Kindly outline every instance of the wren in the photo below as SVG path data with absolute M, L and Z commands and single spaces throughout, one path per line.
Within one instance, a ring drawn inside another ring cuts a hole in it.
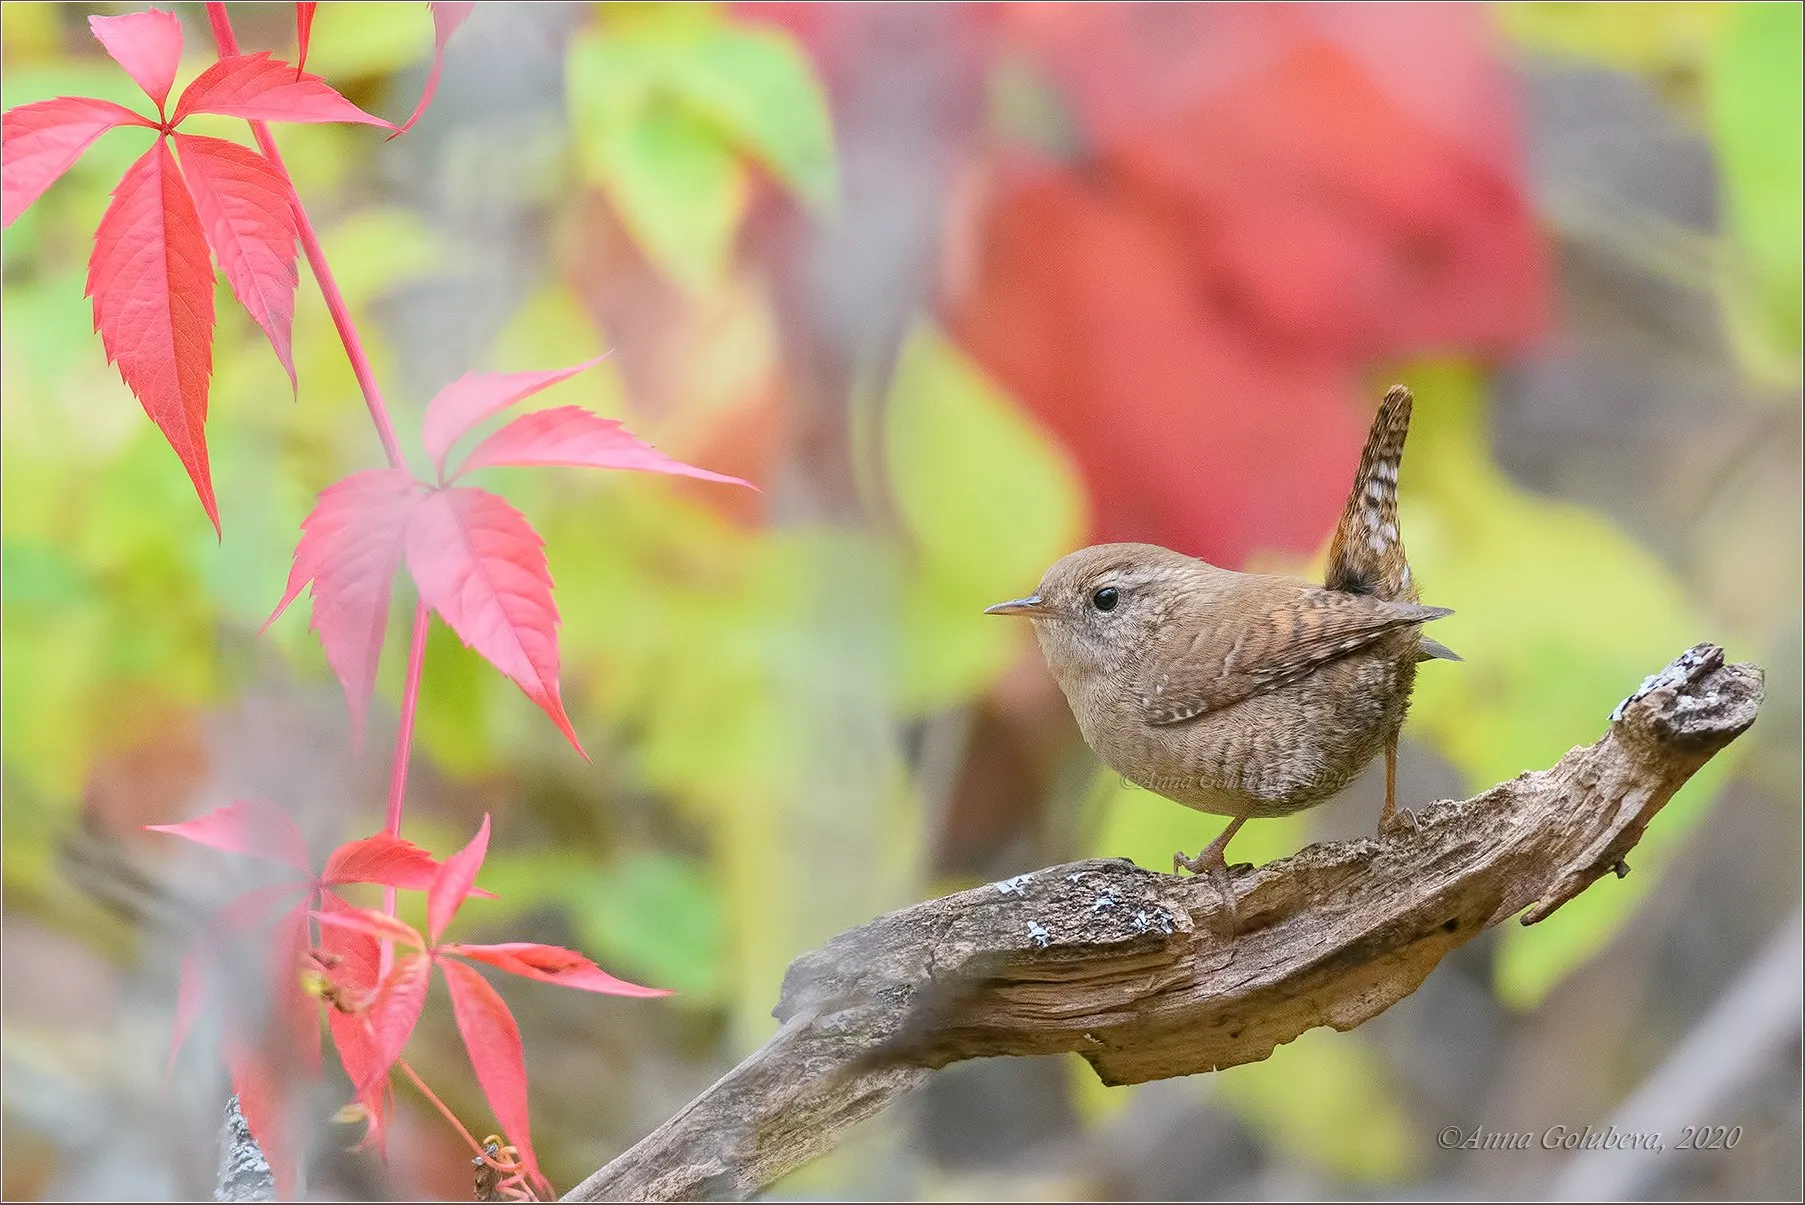
M 1423 633 L 1422 625 L 1452 612 L 1421 604 L 1398 530 L 1397 479 L 1413 403 L 1409 389 L 1394 385 L 1380 405 L 1331 545 L 1325 583 L 1226 570 L 1160 546 L 1133 543 L 1096 545 L 1068 554 L 1047 571 L 1033 595 L 989 607 L 987 613 L 1029 616 L 1048 665 L 1068 701 L 1088 744 L 1110 768 L 1134 783 L 1188 807 L 1231 818 L 1225 830 L 1194 859 L 1176 853 L 1173 867 L 1213 876 L 1226 891 L 1226 845 L 1247 819 L 1282 816 L 1323 803 L 1338 793 L 1382 750 L 1386 757 L 1386 791 L 1379 832 L 1391 831 L 1411 813 L 1396 809 L 1396 748 L 1420 661 L 1461 658 Z

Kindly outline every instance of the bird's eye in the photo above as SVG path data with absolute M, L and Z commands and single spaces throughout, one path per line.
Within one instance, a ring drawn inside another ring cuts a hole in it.
M 1105 612 L 1113 610 L 1118 603 L 1119 597 L 1117 588 L 1107 586 L 1097 590 L 1094 594 L 1092 601 L 1097 610 Z

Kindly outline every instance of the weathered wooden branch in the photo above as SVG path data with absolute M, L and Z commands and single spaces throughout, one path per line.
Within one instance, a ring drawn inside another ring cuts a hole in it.
M 1109 1085 L 1140 1082 L 1256 1061 L 1316 1025 L 1350 1030 L 1413 991 L 1449 951 L 1524 909 L 1523 924 L 1540 921 L 1603 875 L 1628 873 L 1625 859 L 1652 818 L 1701 765 L 1754 723 L 1763 697 L 1763 672 L 1752 664 L 1724 664 L 1722 649 L 1700 644 L 1652 677 L 1617 709 L 1602 740 L 1463 802 L 1438 802 L 1421 810 L 1413 833 L 1309 846 L 1294 856 L 1232 876 L 1237 922 L 1229 936 L 1225 901 L 1211 882 L 1144 870 L 1124 860 L 1086 860 L 923 902 L 852 929 L 791 964 L 775 1014 L 783 1024 L 771 1040 L 667 1122 L 572 1191 L 566 1200 L 742 1199 L 832 1147 L 845 1131 L 942 1066 L 971 1057 L 1078 1052 Z

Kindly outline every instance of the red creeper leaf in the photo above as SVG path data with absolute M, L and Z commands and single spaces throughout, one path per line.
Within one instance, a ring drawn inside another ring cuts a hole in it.
M 207 69 L 188 86 L 178 101 L 172 123 L 178 123 L 192 113 L 211 113 L 253 120 L 301 122 L 354 122 L 392 128 L 388 122 L 358 109 L 317 76 L 296 71 L 291 65 L 271 58 L 267 52 L 226 57 Z
M 385 1144 L 385 1080 L 376 1075 L 377 1042 L 368 1011 L 349 1012 L 334 1006 L 327 1009 L 328 1026 L 343 1069 L 353 1085 L 370 1084 L 369 1090 L 358 1092 L 358 1101 L 363 1104 L 370 1125 L 365 1143 Z M 372 999 L 376 991 L 380 965 L 380 942 L 365 932 L 335 925 L 321 925 L 321 948 L 332 965 L 326 971 L 332 982 L 358 1002 Z M 322 912 L 337 913 L 353 911 L 352 906 L 330 892 L 322 893 Z
M 380 940 L 388 940 L 418 948 L 424 948 L 426 943 L 417 930 L 404 922 L 372 909 L 350 908 L 336 911 L 315 911 L 312 917 L 322 925 L 322 931 L 329 927 L 336 927 Z
M 177 132 L 173 134 L 187 184 L 209 243 L 237 299 L 266 334 L 294 387 L 297 383 L 292 350 L 292 327 L 298 276 L 296 265 L 297 226 L 286 180 L 261 154 L 229 141 Z
M 219 850 L 278 861 L 310 877 L 310 870 L 305 840 L 299 828 L 287 812 L 271 802 L 253 797 L 232 802 L 199 817 L 178 824 L 144 826 L 150 831 L 169 833 Z
M 433 883 L 439 865 L 430 854 L 409 842 L 384 834 L 374 836 L 342 845 L 330 854 L 320 880 L 323 884 L 376 883 L 411 890 L 425 890 Z
M 297 55 L 297 75 L 301 74 L 304 70 L 309 45 L 311 30 L 317 4 L 312 2 L 297 2 L 296 7 Z
M 0 225 L 9 225 L 80 157 L 87 147 L 110 128 L 127 125 L 155 128 L 155 124 L 129 109 L 109 101 L 77 97 L 60 97 L 15 107 L 6 111 L 0 122 Z
M 100 224 L 90 262 L 86 293 L 93 298 L 94 321 L 108 357 L 181 459 L 217 532 L 219 525 L 204 436 L 213 326 L 213 271 L 200 221 L 166 141 L 160 139 L 126 171 Z
M 459 467 L 459 474 L 481 467 L 502 466 L 566 466 L 647 471 L 752 487 L 745 480 L 691 466 L 660 453 L 625 430 L 619 422 L 600 417 L 580 407 L 568 406 L 529 413 L 501 428 L 478 445 Z
M 474 3 L 430 3 L 429 8 L 433 18 L 435 30 L 434 59 L 422 95 L 414 111 L 407 120 L 390 135 L 391 140 L 408 131 L 424 115 L 434 96 L 440 79 L 446 47 L 452 35 L 474 8 Z
M 235 897 L 207 922 L 191 942 L 182 959 L 168 1064 L 171 1071 L 188 1034 L 204 1010 L 211 976 L 223 946 L 233 940 L 242 940 L 251 929 L 264 921 L 277 903 L 290 900 L 299 895 L 305 884 L 300 883 L 282 883 L 252 890 Z M 172 826 L 162 831 L 174 831 Z
M 435 943 L 470 893 L 485 857 L 490 831 L 490 818 L 486 813 L 477 833 L 465 848 L 446 858 L 428 892 L 428 919 L 430 939 Z
M 402 556 L 409 516 L 421 501 L 420 485 L 403 470 L 384 469 L 356 472 L 323 491 L 303 526 L 285 593 L 265 628 L 312 582 L 313 612 L 310 626 L 319 633 L 326 654 L 345 691 L 354 740 L 359 742 L 387 625 L 392 582 Z
M 179 66 L 182 44 L 182 32 L 179 18 L 159 8 L 112 17 L 89 16 L 90 29 L 109 54 L 146 93 L 162 111 Z
M 216 533 L 220 520 L 207 458 L 208 380 L 213 374 L 213 264 L 208 257 L 208 243 L 168 144 L 161 139 L 124 173 L 94 237 L 94 254 L 88 258 L 88 296 L 94 299 L 94 325 L 110 360 L 185 466 Z
M 592 961 L 577 952 L 559 947 L 529 943 L 507 943 L 472 945 L 454 943 L 440 947 L 441 952 L 474 959 L 523 977 L 596 993 L 648 998 L 670 995 L 670 990 L 640 986 L 617 978 L 603 971 Z
M 449 487 L 431 492 L 416 508 L 407 527 L 407 565 L 423 600 L 451 626 L 459 637 L 517 683 L 531 700 L 543 708 L 582 756 L 587 758 L 564 710 L 559 690 L 558 616 L 541 538 L 526 519 L 501 497 L 471 487 Z
M 355 1081 L 359 1098 L 368 1105 L 368 1098 L 374 1095 L 405 1046 L 419 1019 L 425 1003 L 433 960 L 426 952 L 417 952 L 400 957 L 379 989 L 370 1009 L 373 1043 L 371 1064 L 363 1069 L 364 1079 Z
M 429 404 L 424 419 L 422 437 L 425 448 L 441 478 L 444 474 L 445 457 L 451 446 L 475 424 L 511 406 L 600 362 L 606 354 L 566 369 L 542 372 L 467 374 L 442 388 Z
M 456 1023 L 481 1087 L 508 1141 L 517 1147 L 529 1175 L 540 1177 L 537 1162 L 531 1145 L 527 1101 L 527 1081 L 522 1044 L 518 1028 L 500 995 L 473 969 L 461 963 L 440 960 L 448 982 Z

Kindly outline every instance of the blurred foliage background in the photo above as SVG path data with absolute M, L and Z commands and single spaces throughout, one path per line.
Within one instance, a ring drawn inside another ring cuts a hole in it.
M 760 496 L 632 474 L 488 471 L 545 534 L 561 612 L 566 700 L 595 764 L 583 765 L 533 706 L 440 626 L 430 636 L 406 836 L 444 854 L 493 810 L 492 902 L 465 915 L 487 938 L 562 941 L 677 997 L 633 1002 L 504 983 L 525 1033 L 540 1158 L 562 1188 L 627 1147 L 763 1040 L 786 962 L 841 929 L 925 896 L 1082 855 L 1128 856 L 1155 868 L 1214 834 L 1208 820 L 1118 783 L 1087 752 L 1024 627 L 980 615 L 1084 541 L 1151 539 L 1229 566 L 1316 572 L 1377 397 L 1395 378 L 1419 397 L 1401 484 L 1404 533 L 1428 601 L 1457 609 L 1436 634 L 1467 658 L 1422 674 L 1402 756 L 1402 802 L 1465 795 L 1597 738 L 1614 703 L 1689 644 L 1710 639 L 1769 670 L 1761 724 L 1683 791 L 1647 834 L 1627 881 L 1603 881 L 1541 926 L 1490 930 L 1450 958 L 1415 995 L 1354 1033 L 1312 1032 L 1263 1063 L 1177 1082 L 1104 1090 L 1079 1060 L 1003 1060 L 954 1068 L 775 1194 L 952 1198 L 1428 1196 L 1796 1196 L 1800 1194 L 1799 1026 L 1752 1032 L 1742 977 L 1771 963 L 1800 904 L 1801 35 L 1798 5 L 1210 6 L 481 5 L 452 43 L 435 107 L 405 139 L 347 126 L 280 127 L 278 138 L 411 448 L 425 399 L 464 370 L 554 368 L 612 348 L 607 363 L 547 395 L 613 414 L 675 456 L 758 481 Z M 140 831 L 257 790 L 294 811 L 324 847 L 378 828 L 405 646 L 393 625 L 365 760 L 352 761 L 339 693 L 299 613 L 257 639 L 316 491 L 381 456 L 342 350 L 305 272 L 295 325 L 298 403 L 262 337 L 222 290 L 209 432 L 225 535 L 217 544 L 175 459 L 105 360 L 81 292 L 93 229 L 141 135 L 112 132 L 4 235 L 3 337 L 4 1193 L 9 1197 L 194 1196 L 211 1186 L 221 1079 L 204 1041 L 162 1078 L 181 945 L 238 870 Z M 1598 1170 L 1561 1151 L 1445 1152 L 1440 1130 L 1603 1126 L 1676 1055 L 1732 1036 L 1761 1042 L 1726 1094 L 1661 1101 L 1683 1123 L 1744 1126 L 1739 1148 Z M 319 8 L 309 65 L 364 108 L 398 119 L 420 93 L 432 42 L 424 6 L 333 3 Z M 311 1183 L 317 1197 L 465 1195 L 468 1154 L 406 1090 L 386 1161 L 348 1153 L 327 1083 Z M 142 100 L 85 29 L 91 5 L 1 4 L 5 106 L 63 94 Z M 1247 829 L 1236 849 L 1259 861 L 1372 827 L 1383 786 L 1371 773 L 1328 808 Z M 489 1124 L 440 999 L 409 1053 L 479 1134 Z M 293 55 L 290 6 L 231 5 L 244 47 Z M 191 79 L 212 57 L 201 6 L 181 3 Z M 249 143 L 242 121 L 197 130 Z

